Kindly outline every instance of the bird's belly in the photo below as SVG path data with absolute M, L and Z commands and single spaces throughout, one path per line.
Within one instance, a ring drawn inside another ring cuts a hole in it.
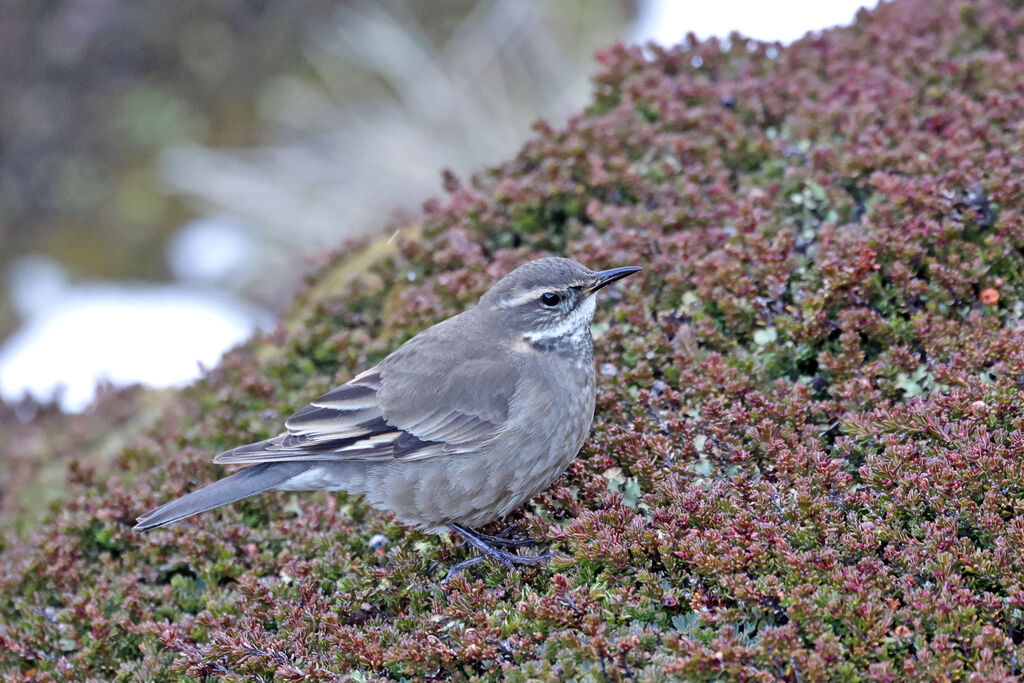
M 529 452 L 532 447 L 526 447 L 518 454 L 500 449 L 495 453 L 454 456 L 443 461 L 402 463 L 379 472 L 370 472 L 367 478 L 369 485 L 364 492 L 370 505 L 390 511 L 406 525 L 437 533 L 444 530 L 447 524 L 458 523 L 471 527 L 477 527 L 508 514 L 551 483 L 565 468 L 579 450 L 580 441 L 568 448 Z
M 518 426 L 507 429 L 492 442 L 486 451 L 407 462 L 395 462 L 368 473 L 365 493 L 369 504 L 392 511 L 401 522 L 427 531 L 440 532 L 451 522 L 475 528 L 504 516 L 550 485 L 565 469 L 580 450 L 588 434 L 594 410 L 594 392 L 591 378 L 587 378 L 583 390 L 572 393 L 556 392 L 553 403 L 545 408 L 544 402 L 531 401 L 536 413 L 513 421 Z

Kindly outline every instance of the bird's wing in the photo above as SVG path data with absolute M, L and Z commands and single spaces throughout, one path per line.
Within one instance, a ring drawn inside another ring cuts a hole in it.
M 454 344 L 442 337 L 412 340 L 378 365 L 327 393 L 292 415 L 286 422 L 287 432 L 271 439 L 233 449 L 216 456 L 215 462 L 223 464 L 252 464 L 275 461 L 296 460 L 314 461 L 337 460 L 383 461 L 424 459 L 446 453 L 467 453 L 479 450 L 498 434 L 506 419 L 519 377 L 517 369 L 507 363 L 470 356 L 464 345 Z M 452 348 L 463 346 L 461 353 Z

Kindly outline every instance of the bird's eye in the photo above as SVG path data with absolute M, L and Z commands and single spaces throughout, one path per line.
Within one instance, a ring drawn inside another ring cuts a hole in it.
M 541 301 L 545 306 L 552 307 L 557 306 L 561 302 L 561 298 L 558 294 L 550 292 L 545 292 L 541 297 Z

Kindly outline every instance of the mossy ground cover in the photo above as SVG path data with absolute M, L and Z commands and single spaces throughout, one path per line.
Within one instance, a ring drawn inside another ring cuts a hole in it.
M 899 0 L 836 29 L 781 49 L 736 38 L 660 50 L 613 48 L 602 54 L 594 104 L 560 130 L 542 126 L 516 159 L 471 181 L 446 180 L 447 197 L 427 204 L 422 221 L 388 245 L 336 258 L 321 269 L 278 331 L 235 350 L 207 377 L 172 400 L 156 424 L 131 438 L 110 465 L 72 468 L 63 502 L 48 521 L 4 542 L 0 564 L 0 669 L 14 680 L 310 679 L 395 680 L 1016 680 L 1024 663 L 1024 168 L 1024 13 L 1015 3 Z M 525 260 L 548 253 L 568 254 L 591 266 L 645 265 L 602 302 L 594 329 L 600 392 L 593 436 L 562 479 L 509 520 L 550 541 L 557 556 L 547 568 L 515 574 L 485 563 L 442 586 L 430 567 L 465 559 L 467 550 L 448 539 L 413 534 L 346 495 L 264 495 L 141 538 L 130 530 L 135 515 L 218 476 L 209 459 L 222 448 L 272 435 L 292 409 L 376 361 L 419 330 L 472 304 L 493 279 Z

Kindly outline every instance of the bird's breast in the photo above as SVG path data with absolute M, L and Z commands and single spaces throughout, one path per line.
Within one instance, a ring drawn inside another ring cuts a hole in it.
M 523 488 L 534 492 L 545 487 L 562 472 L 579 451 L 589 432 L 593 416 L 595 403 L 595 384 L 593 363 L 578 358 L 550 357 L 536 364 L 535 372 L 525 372 L 510 415 L 508 442 L 502 449 L 519 470 Z

